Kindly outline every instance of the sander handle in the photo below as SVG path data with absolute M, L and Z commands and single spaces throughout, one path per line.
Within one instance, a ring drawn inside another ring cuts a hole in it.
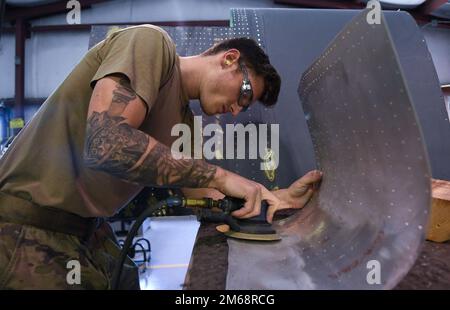
M 227 196 L 220 200 L 219 201 L 219 205 L 218 207 L 226 214 L 230 214 L 234 211 L 241 209 L 244 205 L 246 200 Z M 245 221 L 258 222 L 267 222 L 266 219 L 267 213 L 269 206 L 269 205 L 266 200 L 262 200 L 261 203 L 261 210 L 259 215 L 251 218 L 245 219 Z

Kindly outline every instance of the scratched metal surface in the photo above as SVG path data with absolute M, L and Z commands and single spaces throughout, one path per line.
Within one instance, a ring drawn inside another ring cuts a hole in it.
M 319 194 L 301 211 L 287 219 L 276 223 L 275 227 L 282 236 L 282 241 L 275 243 L 259 243 L 229 239 L 229 262 L 226 289 L 392 289 L 413 265 L 424 237 L 430 202 L 429 169 L 421 132 L 410 97 L 384 16 L 381 25 L 369 25 L 366 21 L 365 12 L 361 12 L 344 27 L 320 56 L 303 75 L 300 83 L 299 92 L 313 143 L 318 167 L 325 173 Z M 381 284 L 369 284 L 367 262 L 377 259 L 381 268 Z

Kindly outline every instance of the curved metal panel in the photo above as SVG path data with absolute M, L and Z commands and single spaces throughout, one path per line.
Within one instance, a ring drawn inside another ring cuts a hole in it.
M 379 25 L 369 25 L 366 21 L 367 12 L 363 11 L 344 27 L 323 53 L 302 76 L 299 92 L 314 146 L 318 167 L 325 173 L 320 191 L 307 207 L 288 219 L 277 222 L 275 226 L 284 239 L 276 243 L 259 243 L 229 239 L 229 266 L 226 289 L 378 289 L 394 287 L 407 272 L 414 262 L 424 235 L 430 201 L 430 175 L 422 135 L 396 53 L 384 17 Z M 380 271 L 380 281 L 377 285 L 376 272 Z

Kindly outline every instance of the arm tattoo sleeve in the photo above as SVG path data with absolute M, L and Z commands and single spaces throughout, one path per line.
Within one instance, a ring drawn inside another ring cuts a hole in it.
M 124 117 L 120 116 L 128 104 L 137 97 L 126 79 L 120 81 L 113 93 L 112 103 L 107 111 L 99 112 L 93 112 L 87 121 L 87 128 L 84 152 L 84 159 L 85 165 L 91 168 L 101 170 L 126 180 L 149 186 L 159 186 L 206 187 L 213 178 L 217 167 L 209 164 L 202 160 L 186 159 L 174 159 L 169 148 L 159 142 L 146 155 L 146 151 L 151 137 L 127 124 Z

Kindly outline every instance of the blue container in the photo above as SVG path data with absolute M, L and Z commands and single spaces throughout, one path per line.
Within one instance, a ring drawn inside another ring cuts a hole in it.
M 4 143 L 5 145 L 8 140 L 10 135 L 9 120 L 10 122 L 10 113 L 9 109 L 5 106 L 4 101 L 0 102 L 0 145 L 3 149 Z

